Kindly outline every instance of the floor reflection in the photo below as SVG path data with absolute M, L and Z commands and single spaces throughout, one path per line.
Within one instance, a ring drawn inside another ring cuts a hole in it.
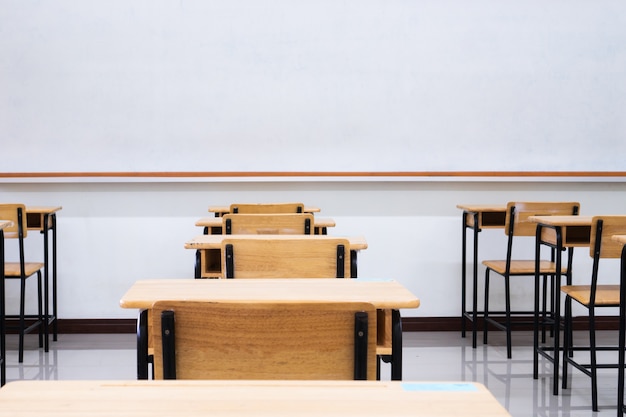
M 616 416 L 616 370 L 601 370 L 599 380 L 599 397 L 600 411 L 596 413 L 591 412 L 590 379 L 578 371 L 571 369 L 569 387 L 557 396 L 552 395 L 551 364 L 544 359 L 540 359 L 540 379 L 532 379 L 532 333 L 514 332 L 513 358 L 507 361 L 504 335 L 499 332 L 490 333 L 490 344 L 472 349 L 470 337 L 463 339 L 458 332 L 413 332 L 404 334 L 404 364 L 403 371 L 405 380 L 452 381 L 475 381 L 485 384 L 493 394 L 509 411 L 513 417 L 595 417 Z M 36 336 L 27 336 L 24 363 L 17 364 L 17 336 L 9 335 L 7 339 L 7 380 L 26 379 L 132 379 L 136 377 L 135 334 L 86 335 L 60 334 L 58 342 L 50 342 L 50 352 L 45 354 L 37 346 Z M 388 364 L 382 363 L 381 379 L 389 379 L 390 372 Z M 615 332 L 606 332 L 606 337 L 612 337 Z

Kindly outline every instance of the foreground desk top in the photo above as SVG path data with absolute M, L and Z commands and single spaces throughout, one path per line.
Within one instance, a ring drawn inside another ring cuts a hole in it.
M 351 301 L 370 302 L 378 309 L 418 308 L 420 304 L 419 299 L 401 284 L 393 280 L 379 280 L 359 278 L 355 279 L 315 278 L 295 278 L 291 279 L 233 279 L 213 280 L 183 279 L 158 279 L 137 281 L 120 300 L 120 307 L 125 308 L 150 309 L 155 301 L 164 300 L 223 301 L 258 302 L 270 302 L 291 301 L 295 302 L 318 301 Z
M 0 416 L 23 417 L 77 417 L 102 416 L 133 417 L 148 416 L 152 417 L 261 416 L 343 416 L 401 416 L 456 417 L 460 415 L 472 417 L 505 417 L 510 415 L 483 385 L 467 382 L 302 381 L 72 381 L 37 381 L 12 381 L 0 390 Z
M 342 236 L 314 235 L 200 235 L 185 243 L 185 249 L 221 249 L 221 244 L 223 239 L 291 239 L 328 239 L 345 238 Z M 367 240 L 363 237 L 344 237 L 350 241 L 350 250 L 358 250 L 367 249 Z

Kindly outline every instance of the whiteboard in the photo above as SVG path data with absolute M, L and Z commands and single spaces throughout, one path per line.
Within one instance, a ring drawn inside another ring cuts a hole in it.
M 1 172 L 284 171 L 625 171 L 626 146 L 626 3 L 622 0 L 340 0 L 0 0 L 0 132 L 2 152 Z

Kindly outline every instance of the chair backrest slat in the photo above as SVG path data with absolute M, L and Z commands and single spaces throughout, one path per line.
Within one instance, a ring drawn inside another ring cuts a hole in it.
M 239 278 L 350 278 L 351 265 L 350 244 L 348 239 L 308 236 L 304 238 L 264 239 L 227 238 L 222 240 L 222 271 L 226 272 L 226 277 Z M 233 254 L 229 260 L 227 253 Z M 339 270 L 344 273 L 338 274 Z
M 509 202 L 507 205 L 507 213 L 505 223 L 505 232 L 508 236 L 510 230 L 511 222 L 513 222 L 513 236 L 535 236 L 537 224 L 529 221 L 528 218 L 532 216 L 574 215 L 579 214 L 580 206 L 579 202 Z
M 310 234 L 314 219 L 312 214 L 228 214 L 223 216 L 223 225 L 222 229 L 225 234 Z
M 173 319 L 174 328 L 165 332 L 166 350 L 175 349 L 175 379 L 253 379 L 346 380 L 355 379 L 355 370 L 366 368 L 364 375 L 369 379 L 376 379 L 376 310 L 372 304 L 356 302 L 309 302 L 305 303 L 283 302 L 255 303 L 237 302 L 159 301 L 153 305 L 150 315 L 153 329 L 161 329 L 161 318 L 163 313 Z M 164 367 L 172 371 L 171 356 L 163 357 L 163 335 L 158 331 L 154 331 L 154 366 L 156 379 L 162 379 Z M 356 340 L 357 316 L 362 318 L 366 314 L 367 324 L 364 342 L 367 348 L 356 349 L 360 342 Z M 357 356 L 361 357 L 361 362 L 354 361 Z M 174 340 L 167 340 L 171 334 Z
M 606 216 L 594 216 L 592 220 L 591 231 L 590 252 L 590 256 L 594 258 L 594 253 L 598 237 L 600 238 L 600 249 L 599 258 L 620 258 L 621 256 L 623 244 L 611 239 L 613 235 L 621 235 L 626 234 L 626 215 L 608 215 Z M 598 236 L 598 228 L 601 223 L 601 234 Z
M 295 214 L 296 213 L 303 213 L 304 207 L 304 203 L 235 203 L 230 205 L 230 213 L 235 214 L 266 214 L 289 213 Z
M 27 235 L 26 209 L 23 204 L 11 204 L 5 203 L 0 205 L 0 220 L 12 221 L 12 225 L 4 229 L 4 237 L 9 239 L 14 238 L 19 238 L 20 228 L 21 226 L 22 236 L 24 239 Z

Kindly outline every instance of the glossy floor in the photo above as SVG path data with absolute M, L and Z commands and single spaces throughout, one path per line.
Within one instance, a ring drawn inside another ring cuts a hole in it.
M 539 380 L 532 379 L 532 336 L 528 333 L 515 333 L 513 359 L 507 361 L 504 341 L 499 332 L 493 332 L 489 346 L 479 345 L 477 349 L 472 349 L 470 338 L 463 339 L 458 332 L 412 332 L 404 335 L 404 380 L 455 381 L 476 381 L 485 384 L 494 395 L 509 411 L 513 417 L 548 416 L 560 417 L 573 416 L 616 417 L 616 370 L 601 371 L 599 382 L 599 396 L 600 412 L 591 412 L 590 397 L 590 379 L 577 371 L 573 370 L 569 387 L 557 396 L 551 394 L 552 380 L 548 364 L 542 360 Z M 89 379 L 135 379 L 135 334 L 85 335 L 61 334 L 57 342 L 51 342 L 51 351 L 46 355 L 35 346 L 37 342 L 35 336 L 27 336 L 27 348 L 23 365 L 17 364 L 16 338 L 10 334 L 7 343 L 7 381 L 19 379 L 55 379 L 66 380 Z M 389 365 L 383 364 L 382 379 L 389 379 Z M 606 341 L 613 337 L 613 332 L 602 334 Z

